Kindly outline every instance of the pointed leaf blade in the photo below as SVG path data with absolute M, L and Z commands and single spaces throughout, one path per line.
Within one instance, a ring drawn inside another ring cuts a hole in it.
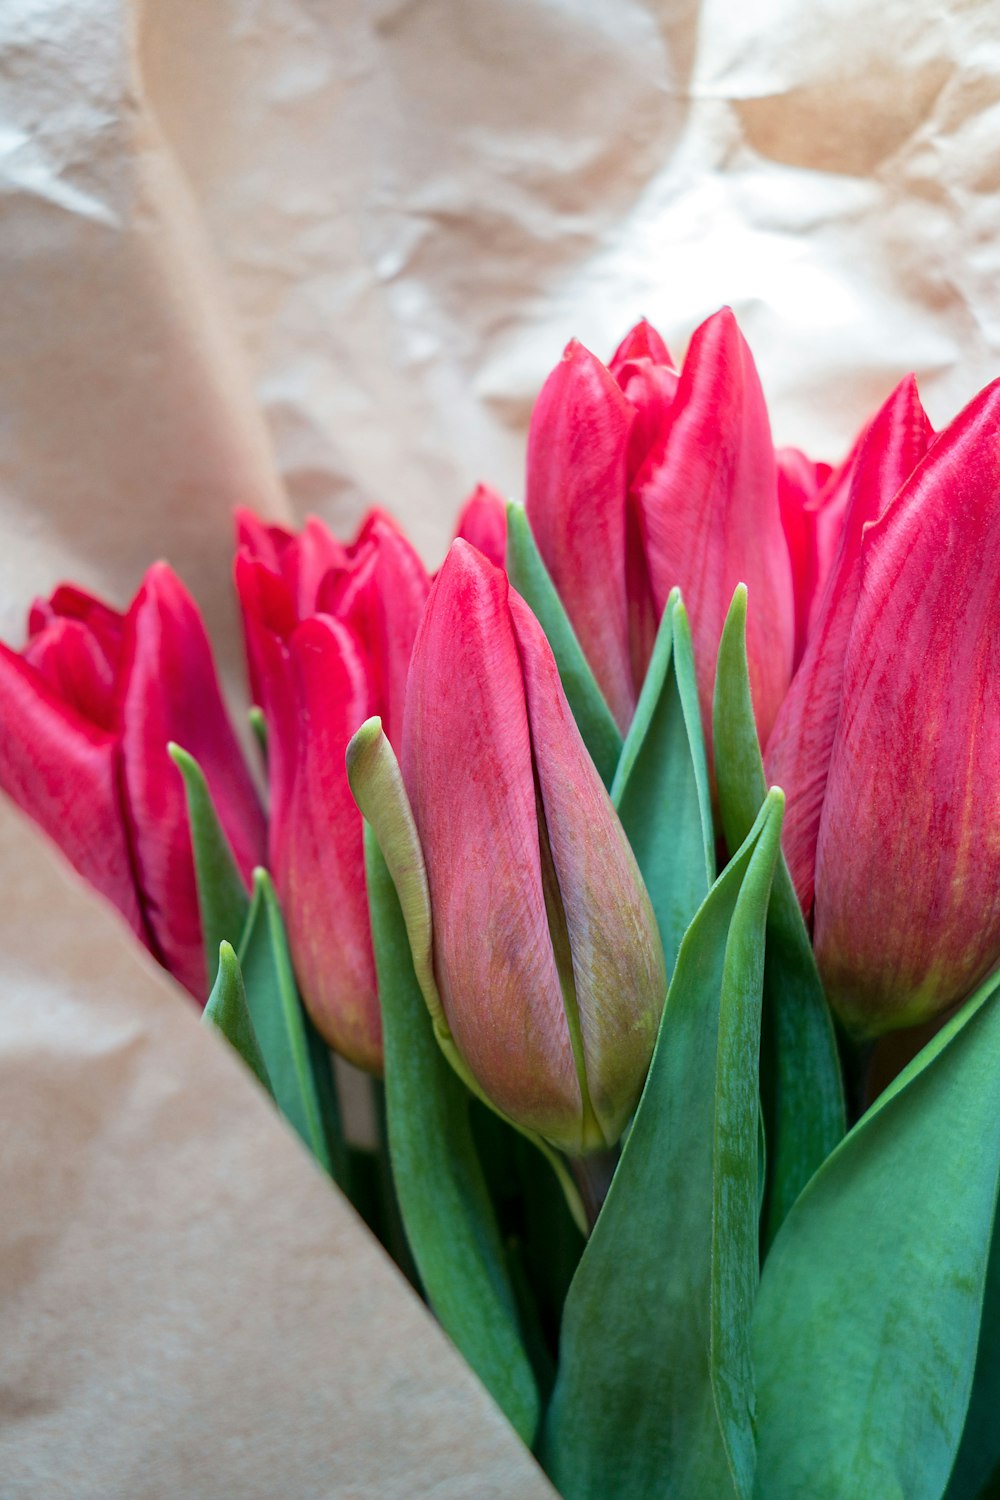
M 223 941 L 220 945 L 217 976 L 202 1017 L 204 1023 L 211 1026 L 224 1036 L 268 1093 L 273 1094 L 248 1007 L 242 974 L 236 952 L 228 942 Z
M 347 1153 L 340 1124 L 329 1054 L 305 1013 L 295 980 L 284 925 L 273 885 L 266 870 L 256 870 L 254 896 L 239 951 L 248 1008 L 278 1108 L 320 1164 L 346 1190 L 348 1183 Z
M 610 794 L 634 852 L 656 915 L 668 968 L 671 973 L 682 938 L 715 877 L 713 832 L 707 770 L 687 616 L 676 589 L 667 602 L 635 714 L 626 737 Z
M 365 854 L 374 948 L 383 1016 L 388 1127 L 394 1177 L 407 1236 L 423 1284 L 438 1320 L 526 1443 L 532 1443 L 539 1414 L 538 1391 L 518 1325 L 515 1297 L 509 1280 L 494 1213 L 472 1137 L 469 1116 L 470 1097 L 438 1045 L 413 965 L 408 935 L 396 891 L 370 825 L 365 826 Z
M 748 840 L 711 889 L 682 942 L 647 1083 L 609 1193 L 566 1299 L 557 1383 L 543 1433 L 542 1460 L 566 1500 L 643 1500 L 656 1493 L 675 1500 L 750 1496 L 753 1478 L 752 1398 L 749 1333 L 757 1269 L 758 1139 L 757 1052 L 767 904 L 779 843 L 783 800 L 777 792 L 768 798 Z
M 217 815 L 205 777 L 195 758 L 177 744 L 169 744 L 168 750 L 184 782 L 194 858 L 199 907 L 209 980 L 214 983 L 219 963 L 220 945 L 224 940 L 235 947 L 239 942 L 250 909 L 250 900 L 230 845 Z
M 807 1493 L 815 1500 L 839 1500 L 846 1495 L 897 1496 L 906 1500 L 940 1500 L 958 1448 L 973 1375 L 1000 1168 L 1000 1007 L 995 976 L 902 1073 L 817 1172 L 786 1218 L 765 1265 L 754 1322 L 754 1352 L 758 1390 L 759 1500 L 789 1500 Z
M 995 1500 L 1000 1493 L 1000 1422 L 996 1419 L 1000 1408 L 1000 1236 L 995 1216 L 972 1391 L 958 1453 L 945 1495 L 944 1500 Z
M 775 877 L 768 920 L 762 1047 L 762 1091 L 769 1172 L 765 1196 L 764 1244 L 768 1245 L 802 1188 L 845 1133 L 845 1115 L 842 1080 L 833 1026 L 799 905 L 782 855 Z M 751 700 L 745 638 L 747 593 L 741 584 L 735 592 L 720 642 L 713 714 L 713 738 L 719 807 L 727 844 L 735 848 L 746 837 L 765 795 L 765 778 Z

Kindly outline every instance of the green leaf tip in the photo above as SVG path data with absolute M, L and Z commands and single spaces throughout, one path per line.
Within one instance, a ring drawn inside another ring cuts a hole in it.
M 365 778 L 369 773 L 370 762 L 378 753 L 379 742 L 383 734 L 381 716 L 375 715 L 365 720 L 352 737 L 347 747 L 345 757 L 349 782 L 354 793 L 356 779 L 363 787 Z
M 272 1083 L 278 1108 L 318 1161 L 346 1191 L 349 1177 L 349 1166 L 341 1128 L 328 1051 L 305 1010 L 297 987 L 280 906 L 269 871 L 259 865 L 253 872 L 253 896 L 239 951 L 249 1010 Z
M 261 749 L 266 753 L 268 729 L 266 717 L 262 708 L 257 705 L 252 705 L 248 711 L 247 717 L 252 731 Z
M 217 976 L 203 1014 L 203 1022 L 222 1034 L 257 1078 L 262 1087 L 273 1097 L 273 1092 L 249 1010 L 241 968 L 235 949 L 227 940 L 221 940 L 219 947 Z
M 622 749 L 610 792 L 650 897 L 664 949 L 668 971 L 672 970 L 682 937 L 715 877 L 714 838 L 707 767 L 689 625 L 679 589 L 674 588 L 668 597 L 636 709 Z
M 205 952 L 207 989 L 212 987 L 218 967 L 220 942 L 225 939 L 235 946 L 239 942 L 249 912 L 249 898 L 232 847 L 219 819 L 207 780 L 195 757 L 174 741 L 169 741 L 166 750 L 183 780 L 194 862 L 199 911 Z

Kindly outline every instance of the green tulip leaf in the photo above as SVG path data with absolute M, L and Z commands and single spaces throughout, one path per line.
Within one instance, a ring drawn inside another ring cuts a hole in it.
M 763 1241 L 767 1247 L 804 1185 L 844 1135 L 845 1126 L 843 1086 L 833 1026 L 808 935 L 783 855 L 775 876 L 768 919 L 762 1030 L 761 1080 L 769 1172 L 765 1195 Z M 765 795 L 766 785 L 751 699 L 745 639 L 747 592 L 741 584 L 734 594 L 721 639 L 717 664 L 713 719 L 714 762 L 722 826 L 729 848 L 736 848 L 747 835 Z
M 622 737 L 589 665 L 539 552 L 523 504 L 507 502 L 507 571 L 511 582 L 531 608 L 542 627 L 553 653 L 567 700 L 588 751 L 607 787 L 611 786 L 622 749 Z
M 224 1036 L 268 1093 L 273 1094 L 248 1007 L 242 974 L 236 952 L 227 941 L 220 943 L 218 973 L 202 1017 L 203 1021 Z
M 853 1496 L 895 1500 L 941 1500 L 959 1446 L 973 1377 L 1000 1169 L 1000 1005 L 995 998 L 1000 980 L 993 976 L 906 1068 L 816 1173 L 790 1211 L 765 1262 L 754 1320 L 759 1500 L 842 1500 Z
M 365 857 L 373 940 L 383 1020 L 386 1101 L 392 1169 L 405 1229 L 418 1273 L 439 1322 L 525 1442 L 532 1444 L 539 1416 L 539 1393 L 519 1326 L 516 1303 L 493 1208 L 472 1135 L 469 1112 L 472 1099 L 438 1045 L 411 956 L 410 941 L 395 887 L 370 824 L 365 826 Z
M 329 1051 L 313 1026 L 303 1006 L 294 976 L 284 924 L 270 877 L 262 868 L 254 872 L 254 896 L 238 952 L 250 1017 L 277 1107 L 323 1168 L 344 1188 L 348 1188 L 348 1157 L 341 1126 Z
M 644 1500 L 657 1495 L 676 1500 L 750 1500 L 754 1470 L 750 1325 L 758 1271 L 758 1185 L 759 1109 L 757 1067 L 766 910 L 779 846 L 783 797 L 772 791 L 742 848 L 712 887 L 682 941 L 646 1086 L 609 1192 L 570 1288 L 564 1311 L 557 1381 L 543 1431 L 541 1459 L 565 1500 Z
M 673 968 L 682 938 L 715 877 L 714 837 L 706 758 L 702 733 L 689 622 L 677 589 L 671 592 L 661 620 L 651 661 L 611 788 L 611 796 L 636 858 L 656 915 L 669 973 Z
M 209 988 L 214 984 L 219 962 L 220 945 L 224 940 L 236 948 L 244 929 L 250 906 L 250 899 L 228 840 L 222 828 L 204 775 L 195 759 L 178 745 L 170 743 L 167 750 L 183 778 L 194 858 L 199 910 L 202 928 Z
M 268 753 L 268 728 L 265 714 L 259 706 L 253 705 L 248 712 L 249 724 L 265 765 Z
M 1000 1336 L 1000 1233 L 995 1219 L 986 1284 L 972 1391 L 958 1454 L 944 1500 L 997 1500 L 1000 1495 Z

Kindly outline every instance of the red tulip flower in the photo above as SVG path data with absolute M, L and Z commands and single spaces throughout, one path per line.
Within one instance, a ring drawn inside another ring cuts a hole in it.
M 426 864 L 433 928 L 434 968 L 444 1013 L 457 1048 L 486 1096 L 510 1119 L 572 1153 L 616 1142 L 637 1100 L 650 1060 L 666 989 L 664 958 L 651 906 L 624 832 L 571 716 L 550 649 L 535 618 L 499 570 L 464 540 L 456 540 L 435 582 L 414 649 L 404 724 L 401 765 Z
M 475 546 L 496 566 L 504 567 L 506 562 L 507 524 L 506 505 L 502 497 L 489 486 L 480 483 L 466 502 L 460 514 L 454 536 L 463 538 Z
M 21 654 L 0 645 L 0 785 L 57 843 L 76 870 L 116 906 L 156 958 L 202 1002 L 207 997 L 207 977 L 183 783 L 166 750 L 176 740 L 200 763 L 245 881 L 265 854 L 264 816 L 222 701 L 209 643 L 198 609 L 172 570 L 158 562 L 149 571 L 125 615 L 80 589 L 65 585 L 31 608 L 28 643 Z
M 805 657 L 782 709 L 767 754 L 767 773 L 788 795 L 785 848 L 803 909 L 812 918 L 817 961 L 833 1005 L 853 1027 L 872 1033 L 929 1019 L 965 996 L 1000 960 L 1000 847 L 994 834 L 1000 818 L 1000 596 L 995 585 L 1000 572 L 1000 381 L 984 390 L 935 440 L 911 379 L 902 383 L 873 422 L 857 458 L 841 546 Z
M 643 322 L 629 335 L 607 368 L 579 344 L 571 342 L 536 403 L 529 432 L 526 506 L 538 546 L 613 715 L 624 732 L 630 722 L 669 591 L 679 585 L 691 618 L 704 723 L 709 726 L 719 638 L 733 590 L 740 580 L 749 586 L 748 652 L 756 715 L 764 742 L 791 676 L 795 633 L 795 612 L 789 556 L 779 507 L 777 473 L 766 409 L 752 358 L 729 309 L 723 309 L 697 329 L 679 374 L 657 333 Z
M 370 512 L 353 544 L 342 546 L 316 518 L 297 535 L 239 513 L 236 579 L 242 608 L 252 688 L 268 724 L 268 762 L 271 796 L 270 863 L 286 922 L 295 971 L 313 1021 L 332 1047 L 359 1066 L 377 1073 L 382 1067 L 381 1027 L 364 874 L 362 823 L 347 782 L 344 752 L 353 733 L 370 714 L 380 713 L 391 740 L 399 736 L 410 651 L 429 588 L 427 573 L 412 548 L 388 516 Z

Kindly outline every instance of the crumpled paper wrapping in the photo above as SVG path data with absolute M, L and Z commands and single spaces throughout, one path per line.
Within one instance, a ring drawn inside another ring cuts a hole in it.
M 605 356 L 642 313 L 681 348 L 698 320 L 726 300 L 734 305 L 757 356 L 779 439 L 836 459 L 869 409 L 911 368 L 937 424 L 999 370 L 1000 65 L 992 7 L 949 0 L 828 1 L 699 1 L 385 0 L 6 0 L 0 15 L 0 634 L 18 642 L 29 598 L 67 576 L 124 603 L 152 557 L 167 556 L 200 598 L 237 703 L 241 660 L 230 579 L 230 507 L 241 502 L 288 521 L 315 509 L 343 531 L 374 501 L 401 517 L 433 567 L 442 555 L 459 501 L 478 478 L 517 495 L 530 399 L 572 334 Z M 9 809 L 0 810 L 3 1001 L 0 1014 L 0 1498 L 199 1496 L 544 1496 L 548 1487 L 404 1284 L 189 1006 Z
M 413 1496 L 546 1499 L 552 1492 L 486 1395 L 340 1194 L 332 1190 L 230 1050 L 200 1028 L 195 1010 L 130 939 L 115 913 L 71 877 L 6 802 L 0 806 L 0 949 L 4 957 L 0 1036 L 2 1226 L 0 1230 L 0 1490 L 5 1500 L 99 1500 L 179 1497 L 413 1500 Z

